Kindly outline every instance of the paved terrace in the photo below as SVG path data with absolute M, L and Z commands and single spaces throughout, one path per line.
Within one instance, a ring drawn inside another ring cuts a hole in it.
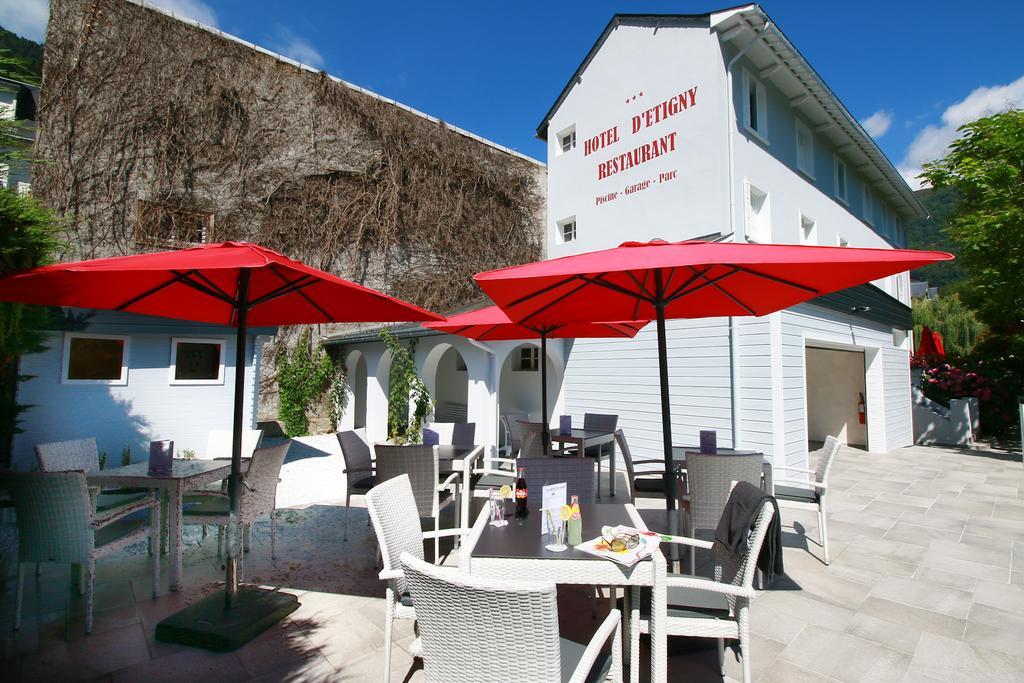
M 783 510 L 786 573 L 753 604 L 753 670 L 761 681 L 1024 681 L 1024 477 L 1019 456 L 916 447 L 879 455 L 844 448 L 832 473 L 830 529 L 834 560 L 828 568 L 817 561 L 815 514 Z M 4 680 L 217 681 L 267 680 L 272 681 L 380 680 L 383 634 L 383 589 L 373 570 L 375 547 L 364 509 L 355 510 L 350 542 L 342 543 L 338 529 L 344 510 L 333 503 L 280 512 L 278 562 L 270 562 L 268 527 L 257 528 L 245 566 L 246 578 L 295 592 L 303 605 L 296 613 L 235 653 L 217 654 L 153 641 L 154 627 L 159 620 L 214 587 L 221 573 L 215 557 L 216 535 L 200 545 L 198 528 L 190 529 L 185 557 L 186 591 L 151 600 L 145 549 L 98 564 L 94 635 L 83 635 L 81 597 L 68 597 L 66 569 L 54 566 L 27 584 L 22 631 L 12 637 L 14 580 L 7 580 L 0 600 L 0 653 Z M 670 680 L 718 681 L 713 641 L 671 639 Z M 582 641 L 594 627 L 585 590 L 561 590 L 559 600 L 564 634 Z M 399 646 L 394 655 L 395 680 L 422 680 L 407 652 Z M 408 623 L 397 622 L 399 645 L 407 647 L 413 637 Z M 727 653 L 727 678 L 740 677 L 735 655 Z

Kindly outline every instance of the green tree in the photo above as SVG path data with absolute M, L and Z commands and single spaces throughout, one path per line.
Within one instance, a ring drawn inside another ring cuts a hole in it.
M 20 430 L 18 426 L 21 414 L 30 407 L 17 404 L 15 397 L 17 382 L 25 377 L 18 376 L 18 362 L 21 355 L 40 351 L 45 348 L 46 330 L 54 327 L 56 319 L 47 308 L 13 303 L 0 303 L 0 466 L 10 466 L 11 438 Z M 31 196 L 22 196 L 14 191 L 0 188 L 0 275 L 49 263 L 61 246 L 58 221 L 52 212 Z
M 330 387 L 335 374 L 334 364 L 321 343 L 313 346 L 311 332 L 308 328 L 302 332 L 296 345 L 290 352 L 283 344 L 276 357 L 277 379 L 279 391 L 279 415 L 286 433 L 291 437 L 308 435 L 309 427 L 308 410 L 317 399 L 321 398 Z
M 1024 110 L 1013 110 L 977 120 L 960 128 L 961 137 L 954 141 L 945 158 L 925 165 L 922 175 L 935 188 L 953 187 L 959 196 L 959 202 L 949 216 L 945 230 L 956 244 L 959 258 L 969 277 L 964 293 L 965 302 L 974 309 L 995 335 L 1018 337 L 1024 332 L 1024 288 L 1021 283 L 1024 272 Z
M 927 326 L 942 336 L 946 352 L 958 356 L 970 354 L 986 328 L 984 324 L 978 320 L 973 310 L 964 305 L 957 293 L 940 296 L 936 299 L 916 298 L 912 303 L 916 348 L 920 343 L 922 326 Z
M 410 349 L 403 348 L 398 339 L 384 328 L 380 332 L 381 338 L 391 354 L 391 365 L 389 378 L 388 407 L 388 437 L 394 444 L 418 443 L 421 437 L 422 425 L 431 408 L 431 401 L 428 389 L 415 370 L 415 338 L 410 344 Z

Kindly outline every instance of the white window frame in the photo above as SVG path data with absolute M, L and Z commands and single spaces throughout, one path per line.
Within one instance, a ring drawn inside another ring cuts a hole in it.
M 848 191 L 849 185 L 849 167 L 841 158 L 835 156 L 834 170 L 835 180 L 835 196 L 839 201 L 845 205 L 849 206 L 849 195 Z M 843 181 L 841 186 L 839 179 L 839 172 L 840 166 L 843 170 Z
M 864 220 L 867 224 L 873 227 L 875 226 L 875 200 L 872 189 L 869 184 L 865 182 L 863 190 L 863 208 L 862 212 Z
M 818 230 L 817 221 L 806 214 L 802 211 L 798 211 L 799 221 L 799 229 L 800 243 L 806 245 L 818 245 Z M 812 228 L 809 236 L 805 230 L 805 222 L 809 222 Z
M 124 386 L 128 384 L 130 343 L 130 337 L 123 335 L 114 335 L 72 332 L 66 332 L 64 336 L 61 375 L 61 384 L 70 385 L 103 385 Z M 73 339 L 105 339 L 120 340 L 123 344 L 121 373 L 118 379 L 103 380 L 95 379 L 70 379 L 68 375 L 70 363 L 70 347 Z
M 772 243 L 771 193 L 756 186 L 748 178 L 745 182 L 745 217 L 744 230 L 747 241 L 753 241 L 757 243 Z M 755 216 L 752 201 L 752 191 L 764 196 L 762 207 Z M 767 235 L 763 234 L 762 221 L 767 228 Z M 751 228 L 757 228 L 756 232 Z
M 540 349 L 538 346 L 531 345 L 520 347 L 516 350 L 516 354 L 513 360 L 513 371 L 520 372 L 538 372 L 540 368 Z M 531 354 L 530 365 L 533 367 L 523 367 L 523 351 L 527 351 Z
M 171 337 L 169 373 L 168 377 L 170 385 L 223 385 L 225 376 L 225 351 L 227 344 L 227 339 L 222 337 Z M 176 379 L 176 366 L 178 343 L 215 344 L 219 345 L 220 350 L 218 378 L 214 379 L 207 379 L 203 380 L 197 379 Z
M 556 222 L 558 242 L 563 244 L 575 241 L 578 239 L 578 227 L 576 217 L 572 216 L 558 221 Z M 566 240 L 565 230 L 571 223 L 572 226 L 572 237 Z
M 743 70 L 742 104 L 744 128 L 752 135 L 765 144 L 769 144 L 767 133 L 767 92 L 763 82 L 755 77 L 749 71 Z M 750 91 L 753 83 L 755 90 L 755 103 L 758 127 L 753 127 L 750 115 Z
M 796 161 L 797 170 L 813 180 L 815 179 L 814 164 L 815 145 L 813 131 L 801 119 L 795 118 Z M 801 164 L 801 145 L 800 143 L 801 133 L 805 133 L 808 142 L 807 159 L 808 163 L 806 167 Z
M 573 124 L 561 130 L 556 136 L 555 144 L 556 146 L 556 156 L 560 156 L 568 153 L 576 149 L 577 145 L 576 132 L 576 128 L 575 124 Z M 571 143 L 568 149 L 564 148 L 563 138 L 571 137 Z

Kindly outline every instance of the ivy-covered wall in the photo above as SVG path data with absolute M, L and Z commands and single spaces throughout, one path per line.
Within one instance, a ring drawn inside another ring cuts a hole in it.
M 471 279 L 473 272 L 542 258 L 545 167 L 489 145 L 322 74 L 304 70 L 251 47 L 126 0 L 53 0 L 45 53 L 33 189 L 46 203 L 67 217 L 68 259 L 100 257 L 166 248 L 204 234 L 207 241 L 235 239 L 257 242 L 342 276 L 441 312 L 480 296 Z

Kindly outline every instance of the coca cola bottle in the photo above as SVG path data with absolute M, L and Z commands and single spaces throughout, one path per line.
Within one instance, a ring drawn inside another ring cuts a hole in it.
M 519 468 L 518 473 L 515 490 L 515 519 L 522 519 L 529 516 L 528 502 L 528 491 L 525 476 L 525 468 Z

